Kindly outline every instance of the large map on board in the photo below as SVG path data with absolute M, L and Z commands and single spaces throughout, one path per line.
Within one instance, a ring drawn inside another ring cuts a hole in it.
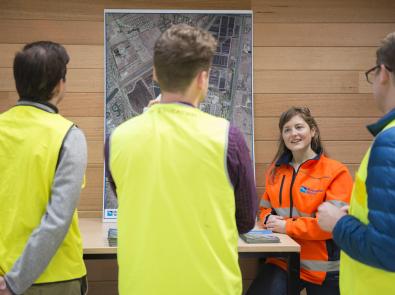
M 214 58 L 209 80 L 209 91 L 206 99 L 200 106 L 201 110 L 217 116 L 225 118 L 242 131 L 253 155 L 253 108 L 252 85 L 252 14 L 248 11 L 195 11 L 105 10 L 105 135 L 109 136 L 114 128 L 126 120 L 142 113 L 149 101 L 160 94 L 160 88 L 152 81 L 153 49 L 155 42 L 162 32 L 173 24 L 184 23 L 206 29 L 218 40 L 218 46 Z M 104 210 L 104 219 L 116 219 L 117 211 L 117 201 L 106 176 L 105 181 L 103 206 Z

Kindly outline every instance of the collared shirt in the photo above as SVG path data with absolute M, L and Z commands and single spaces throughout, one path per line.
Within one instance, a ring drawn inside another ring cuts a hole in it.
M 239 234 L 247 232 L 253 228 L 255 224 L 257 209 L 257 196 L 254 177 L 254 172 L 248 147 L 241 131 L 236 127 L 231 125 L 229 129 L 228 139 L 227 160 L 227 171 L 235 192 L 235 198 L 236 212 L 235 214 L 237 226 Z M 115 184 L 112 178 L 109 166 L 109 137 L 107 137 L 105 145 L 105 152 L 106 174 L 114 192 L 115 192 Z M 181 103 L 189 105 L 193 107 L 190 103 L 180 102 Z

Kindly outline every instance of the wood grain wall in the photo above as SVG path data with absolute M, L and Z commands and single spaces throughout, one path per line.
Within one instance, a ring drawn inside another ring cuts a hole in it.
M 188 9 L 254 9 L 254 75 L 255 141 L 256 169 L 258 193 L 262 193 L 264 184 L 263 172 L 275 153 L 278 134 L 277 123 L 280 113 L 293 105 L 304 105 L 310 107 L 320 126 L 325 146 L 332 157 L 344 162 L 354 172 L 371 139 L 363 125 L 375 121 L 380 115 L 374 105 L 369 86 L 364 79 L 364 71 L 375 64 L 375 49 L 386 34 L 395 30 L 395 1 L 391 0 L 182 0 L 99 0 L 95 1 L 83 0 L 12 0 L 0 0 L 0 112 L 13 105 L 17 99 L 12 74 L 12 60 L 15 53 L 25 43 L 38 40 L 52 40 L 64 44 L 71 56 L 68 74 L 68 94 L 60 106 L 61 113 L 76 122 L 86 132 L 89 148 L 89 161 L 87 173 L 87 187 L 82 193 L 79 209 L 81 216 L 101 216 L 103 167 L 103 8 Z M 91 261 L 87 263 L 91 274 L 91 294 L 116 294 L 116 264 L 110 261 Z M 245 279 L 253 278 L 257 261 L 250 260 L 242 265 Z
M 390 32 L 395 31 L 395 1 L 389 0 L 370 1 L 366 0 L 304 0 L 300 1 L 286 0 L 252 0 L 252 8 L 254 12 L 254 75 L 256 170 L 258 192 L 262 193 L 264 189 L 264 171 L 276 151 L 279 132 L 277 127 L 279 114 L 291 106 L 308 106 L 318 121 L 325 147 L 330 156 L 345 163 L 353 175 L 372 138 L 364 126 L 375 121 L 381 114 L 376 110 L 371 93 L 370 85 L 365 81 L 364 72 L 375 64 L 375 51 L 381 39 Z

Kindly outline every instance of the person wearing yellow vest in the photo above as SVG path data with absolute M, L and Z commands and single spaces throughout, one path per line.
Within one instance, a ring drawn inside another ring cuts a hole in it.
M 181 24 L 172 26 L 161 35 L 154 46 L 154 77 L 161 87 L 161 101 L 151 106 L 146 112 L 123 123 L 114 130 L 109 141 L 109 168 L 116 187 L 118 202 L 118 243 L 119 293 L 153 295 L 161 294 L 186 295 L 238 295 L 242 293 L 241 275 L 238 262 L 238 232 L 246 232 L 254 227 L 257 205 L 252 164 L 245 141 L 237 128 L 231 126 L 227 120 L 204 113 L 196 107 L 207 95 L 211 61 L 217 47 L 215 39 L 205 30 Z M 231 135 L 242 140 L 235 142 Z M 228 156 L 233 148 L 233 157 Z
M 48 41 L 40 41 L 25 45 L 22 50 L 16 54 L 14 61 L 14 75 L 17 91 L 20 98 L 16 105 L 0 115 L 0 279 L 0 294 L 55 295 L 75 295 L 86 294 L 86 270 L 83 260 L 81 236 L 79 231 L 76 209 L 83 181 L 87 160 L 87 150 L 85 136 L 73 123 L 60 115 L 56 106 L 64 98 L 66 79 L 66 66 L 70 58 L 62 45 Z
M 379 110 L 386 114 L 374 124 L 368 126 L 368 130 L 375 138 L 365 155 L 355 176 L 355 181 L 348 213 L 344 210 L 340 210 L 328 203 L 324 203 L 319 209 L 318 217 L 320 226 L 325 230 L 333 232 L 333 238 L 342 251 L 340 265 L 340 284 L 341 294 L 350 295 L 395 294 L 395 71 L 395 32 L 390 34 L 383 40 L 382 45 L 376 52 L 376 65 L 366 72 L 367 81 L 372 84 L 374 98 Z

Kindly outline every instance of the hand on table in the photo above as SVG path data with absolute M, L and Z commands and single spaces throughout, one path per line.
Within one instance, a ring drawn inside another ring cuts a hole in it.
M 273 231 L 273 232 L 282 233 L 286 233 L 285 226 L 286 228 L 286 222 L 282 216 L 274 215 L 270 215 L 266 223 L 266 228 Z

